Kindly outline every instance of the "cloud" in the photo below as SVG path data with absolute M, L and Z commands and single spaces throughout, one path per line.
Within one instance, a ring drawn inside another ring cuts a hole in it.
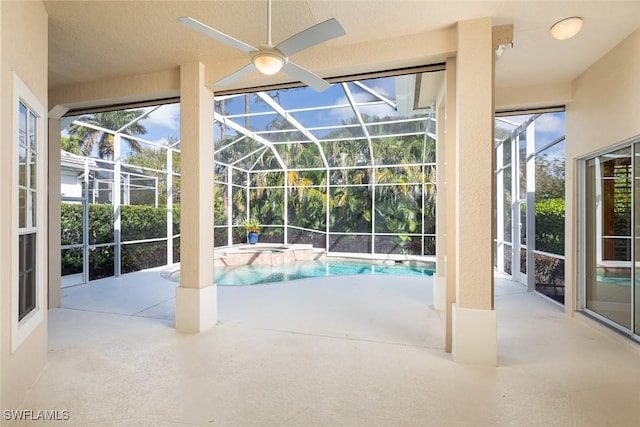
M 157 126 L 172 130 L 179 130 L 180 126 L 180 104 L 176 103 L 177 104 L 169 104 L 161 106 L 160 108 L 154 111 L 145 119 L 141 120 L 141 124 L 148 128 L 156 127 Z
M 387 104 L 381 103 L 381 104 L 361 106 L 357 107 L 361 114 L 371 116 L 385 117 L 386 116 L 394 115 L 395 111 Z M 379 99 L 361 89 L 352 94 L 356 104 L 374 101 L 379 101 Z M 331 111 L 331 115 L 342 120 L 349 120 L 354 116 L 352 108 L 340 108 Z M 371 89 L 390 99 L 390 96 L 384 88 L 376 86 Z M 345 95 L 336 99 L 335 105 L 349 104 L 346 95 Z
M 535 122 L 536 130 L 540 132 L 556 134 L 563 134 L 565 130 L 565 121 L 563 113 L 552 113 L 550 114 L 544 114 L 538 118 Z

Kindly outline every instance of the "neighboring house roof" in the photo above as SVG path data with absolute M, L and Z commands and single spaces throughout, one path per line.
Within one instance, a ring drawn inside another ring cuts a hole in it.
M 85 163 L 87 161 L 89 170 L 98 172 L 101 171 L 114 171 L 114 165 L 111 161 L 106 161 L 90 157 L 86 157 L 61 150 L 61 170 L 70 170 L 77 171 L 79 175 L 84 173 Z M 149 176 L 143 170 L 123 165 L 121 168 L 121 173 L 135 174 Z

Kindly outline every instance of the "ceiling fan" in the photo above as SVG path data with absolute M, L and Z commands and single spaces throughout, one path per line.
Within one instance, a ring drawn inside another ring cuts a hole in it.
M 315 90 L 320 92 L 330 87 L 329 83 L 310 71 L 290 61 L 289 57 L 298 52 L 329 40 L 346 34 L 345 30 L 337 20 L 332 18 L 308 28 L 273 46 L 271 42 L 271 0 L 268 0 L 267 42 L 265 46 L 255 47 L 234 38 L 190 17 L 179 17 L 178 22 L 207 36 L 249 53 L 251 63 L 217 82 L 218 85 L 227 85 L 257 70 L 265 75 L 272 75 L 282 71 L 304 83 Z

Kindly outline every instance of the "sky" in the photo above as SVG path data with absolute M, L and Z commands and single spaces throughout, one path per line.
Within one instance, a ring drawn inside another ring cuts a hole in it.
M 344 105 L 340 108 L 322 109 L 308 111 L 292 112 L 293 117 L 308 128 L 320 126 L 338 126 L 344 121 L 354 120 L 355 115 L 348 104 L 347 96 L 341 84 L 334 84 L 324 92 L 318 93 L 307 87 L 267 92 L 286 109 L 301 109 L 321 106 Z M 145 107 L 143 111 L 150 111 L 149 115 L 139 122 L 148 130 L 146 134 L 141 137 L 149 141 L 163 145 L 169 137 L 180 139 L 180 105 L 176 103 L 161 106 L 153 111 L 154 107 Z M 536 149 L 564 134 L 565 122 L 563 112 L 545 114 L 536 120 Z M 250 121 L 252 130 L 264 130 L 268 123 L 280 116 L 254 94 L 251 94 L 249 107 L 252 113 L 270 112 L 271 114 L 252 116 Z M 362 83 L 393 101 L 395 97 L 395 80 L 392 76 L 379 79 L 363 80 Z M 362 114 L 381 117 L 398 115 L 391 107 L 383 103 L 358 107 Z M 240 95 L 226 101 L 226 111 L 228 115 L 243 114 L 245 106 L 244 96 Z M 357 104 L 379 100 L 352 83 L 347 83 Z M 530 115 L 504 117 L 517 125 L 527 119 Z M 315 131 L 320 138 L 331 130 Z M 244 119 L 239 117 L 233 120 L 244 126 Z M 514 126 L 499 124 L 503 128 L 512 130 Z

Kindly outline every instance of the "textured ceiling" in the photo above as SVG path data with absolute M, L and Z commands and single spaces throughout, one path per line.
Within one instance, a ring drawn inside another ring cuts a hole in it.
M 417 1 L 385 0 L 369 1 L 273 0 L 273 40 L 274 44 L 312 25 L 332 17 L 338 19 L 346 30 L 347 35 L 311 49 L 303 55 L 300 65 L 313 56 L 331 55 L 332 48 L 428 32 L 450 27 L 460 20 L 491 16 L 495 25 L 514 24 L 514 47 L 506 51 L 496 65 L 496 87 L 504 87 L 569 82 L 638 27 L 640 22 L 640 1 L 489 1 Z M 263 45 L 266 40 L 266 0 L 234 1 L 46 1 L 45 5 L 49 15 L 49 82 L 52 89 L 69 84 L 88 82 L 128 75 L 149 73 L 174 68 L 182 63 L 197 60 L 207 63 L 233 63 L 232 69 L 247 59 L 244 53 L 205 37 L 178 24 L 175 18 L 188 15 L 252 45 Z M 551 38 L 547 29 L 557 20 L 575 15 L 584 17 L 583 31 L 573 39 L 561 42 Z

